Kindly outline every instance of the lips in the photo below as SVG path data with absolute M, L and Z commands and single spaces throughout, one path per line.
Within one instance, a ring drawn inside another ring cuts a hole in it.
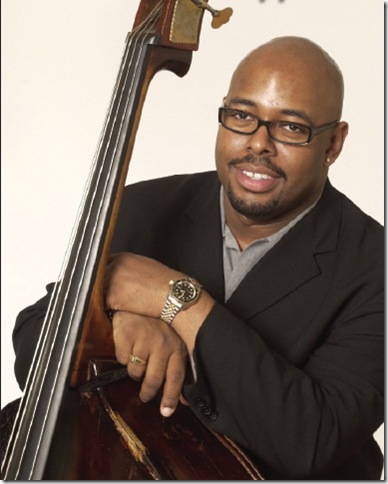
M 260 193 L 266 192 L 270 190 L 279 183 L 281 177 L 279 175 L 268 170 L 263 167 L 259 167 L 251 168 L 239 166 L 235 166 L 234 168 L 236 179 L 239 185 L 246 190 L 251 192 Z
M 243 174 L 254 180 L 266 180 L 272 179 L 272 177 L 266 174 L 262 173 L 257 173 L 244 170 L 243 169 Z

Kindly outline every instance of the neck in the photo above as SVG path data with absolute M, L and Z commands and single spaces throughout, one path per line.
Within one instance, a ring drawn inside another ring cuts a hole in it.
M 238 212 L 232 207 L 228 198 L 224 192 L 223 200 L 225 211 L 225 220 L 230 230 L 238 243 L 241 250 L 243 250 L 254 241 L 268 237 L 276 233 L 295 219 L 310 207 L 312 207 L 318 201 L 319 197 L 304 206 L 299 208 L 299 210 L 289 211 L 276 217 L 267 219 L 256 219 L 242 214 Z

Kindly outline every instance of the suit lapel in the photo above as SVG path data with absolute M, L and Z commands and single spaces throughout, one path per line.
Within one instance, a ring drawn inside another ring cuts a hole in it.
M 292 233 L 286 234 L 277 245 L 268 252 L 252 269 L 243 280 L 232 295 L 227 304 L 230 309 L 244 319 L 248 319 L 272 305 L 300 286 L 319 274 L 319 269 L 311 249 L 302 244 L 295 228 Z

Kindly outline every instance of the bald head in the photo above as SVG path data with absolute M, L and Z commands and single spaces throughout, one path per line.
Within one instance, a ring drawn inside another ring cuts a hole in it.
M 308 39 L 300 37 L 280 37 L 274 39 L 250 52 L 239 64 L 232 78 L 231 86 L 238 81 L 241 75 L 248 75 L 260 69 L 261 72 L 276 73 L 288 79 L 295 86 L 299 85 L 301 89 L 315 94 L 315 102 L 325 103 L 327 114 L 331 119 L 340 119 L 342 111 L 344 92 L 343 76 L 335 61 L 319 46 Z

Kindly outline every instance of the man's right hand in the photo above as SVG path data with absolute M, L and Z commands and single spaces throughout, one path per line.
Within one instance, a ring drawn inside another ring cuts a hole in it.
M 139 396 L 142 401 L 147 402 L 154 398 L 159 390 L 163 387 L 160 409 L 162 416 L 169 417 L 175 410 L 180 398 L 185 375 L 188 354 L 184 343 L 174 330 L 161 320 L 142 316 L 118 310 L 113 317 L 113 336 L 115 345 L 116 357 L 119 363 L 127 366 L 129 376 L 137 380 L 143 380 Z

